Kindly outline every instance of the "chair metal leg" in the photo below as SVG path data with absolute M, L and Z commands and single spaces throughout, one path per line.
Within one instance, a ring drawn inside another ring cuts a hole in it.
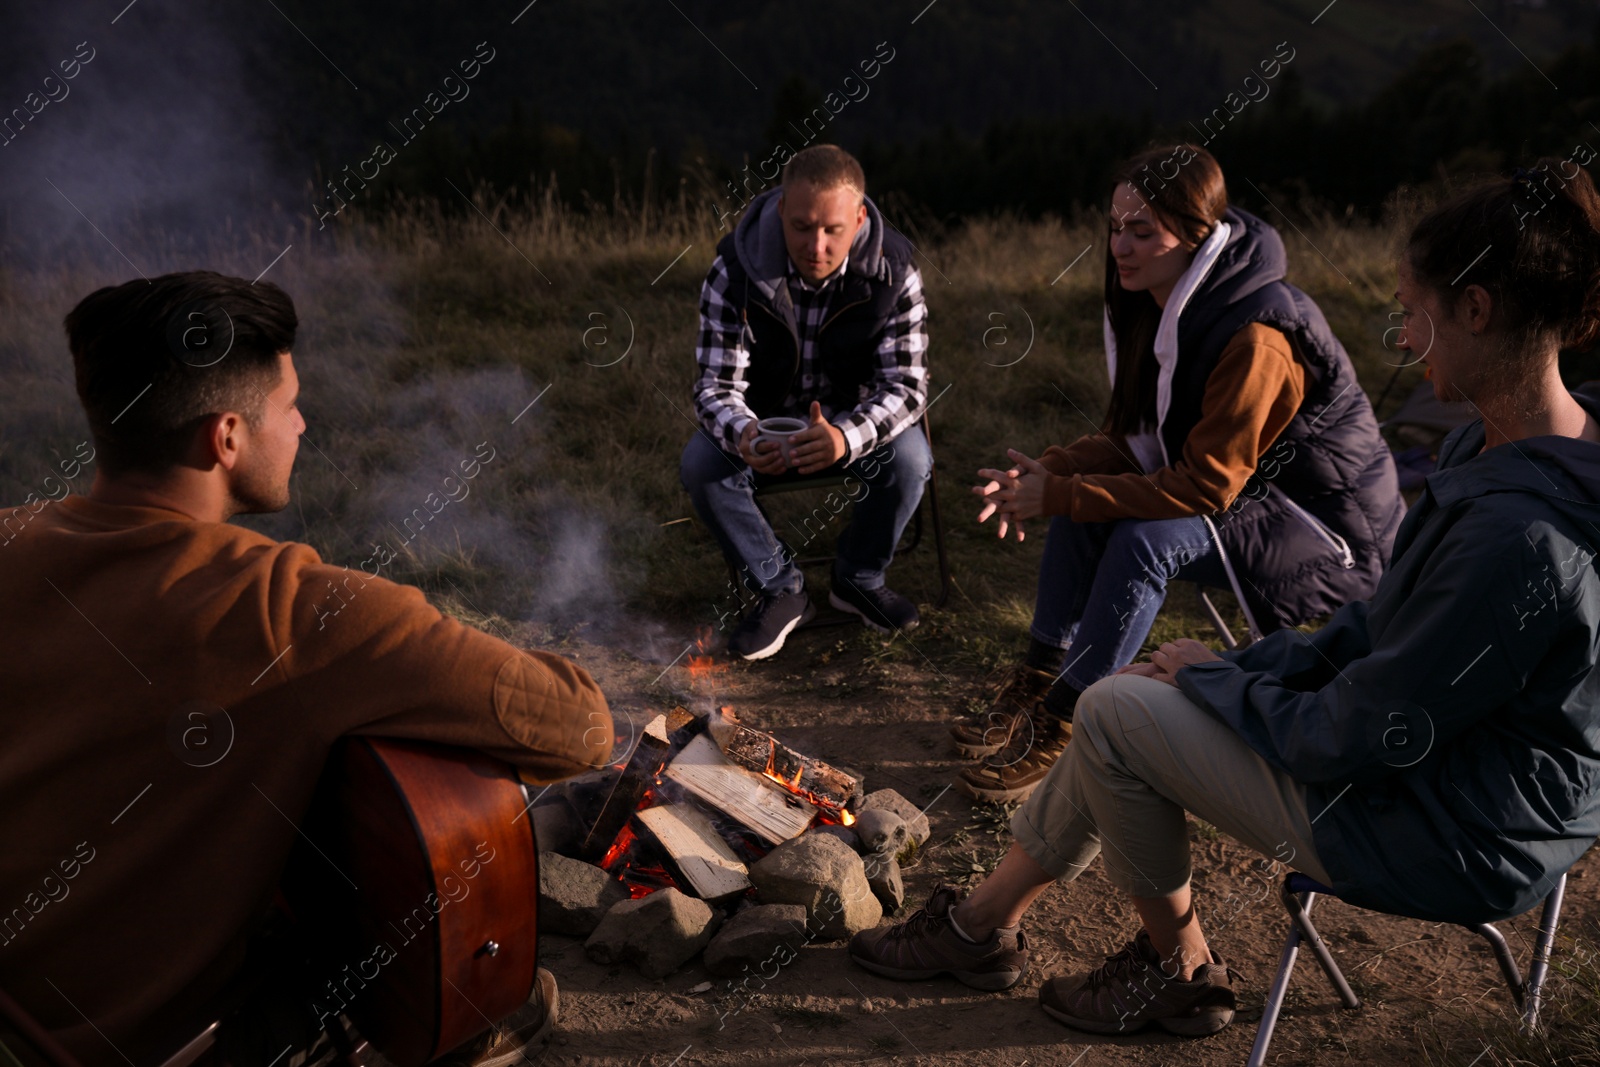
M 1285 999 L 1293 967 L 1302 941 L 1308 945 L 1346 1009 L 1360 1008 L 1360 1001 L 1348 984 L 1311 921 L 1310 915 L 1317 893 L 1308 891 L 1302 894 L 1291 892 L 1287 877 L 1280 887 L 1280 898 L 1291 919 L 1290 930 L 1281 956 L 1278 970 L 1263 1006 L 1263 1014 L 1247 1067 L 1260 1067 L 1264 1064 L 1269 1045 Z
M 1292 919 L 1345 1007 L 1352 1010 L 1360 1007 L 1360 1001 L 1349 985 L 1320 935 L 1310 920 L 1310 910 L 1317 894 L 1308 891 L 1301 897 L 1289 891 L 1286 884 L 1280 891 L 1281 898 Z
M 1293 968 L 1297 958 L 1301 936 L 1298 926 L 1292 922 L 1286 939 L 1274 980 L 1263 1005 L 1263 1013 L 1246 1067 L 1262 1067 L 1283 1005 Z
M 1503 977 L 1511 991 L 1519 1011 L 1523 1010 L 1525 1005 L 1525 995 L 1522 977 L 1512 954 L 1502 934 L 1493 924 L 1482 923 L 1478 924 L 1461 924 L 1466 928 L 1478 934 L 1488 941 L 1494 953 Z
M 1203 586 L 1196 582 L 1195 587 L 1200 605 L 1217 631 L 1226 649 L 1231 650 L 1237 649 L 1239 645 Z
M 1531 1034 L 1537 1032 L 1544 984 L 1547 975 L 1554 940 L 1564 896 L 1566 877 L 1564 873 L 1546 899 L 1542 913 L 1540 927 L 1529 969 L 1524 1017 L 1524 1032 Z

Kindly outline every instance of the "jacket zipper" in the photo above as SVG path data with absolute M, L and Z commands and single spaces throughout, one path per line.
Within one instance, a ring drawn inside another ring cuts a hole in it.
M 1288 494 L 1280 489 L 1280 493 L 1291 510 L 1310 526 L 1315 533 L 1330 547 L 1339 553 L 1343 567 L 1351 570 L 1355 564 L 1352 552 L 1344 539 L 1329 529 L 1319 520 L 1291 498 Z

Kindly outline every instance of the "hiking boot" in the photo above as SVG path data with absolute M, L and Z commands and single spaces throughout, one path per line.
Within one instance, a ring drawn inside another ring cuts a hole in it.
M 1054 676 L 1047 672 L 1018 663 L 1008 674 L 993 702 L 987 710 L 953 726 L 950 731 L 953 748 L 964 758 L 977 759 L 993 755 L 1011 743 L 1021 723 L 1026 722 L 1033 705 L 1044 696 L 1054 681 Z
M 763 596 L 762 600 L 750 610 L 728 641 L 728 653 L 746 660 L 757 660 L 769 657 L 781 649 L 788 635 L 797 627 L 814 617 L 815 611 L 804 591 L 796 593 L 783 593 Z
M 920 622 L 919 610 L 909 599 L 884 586 L 874 589 L 864 589 L 847 580 L 842 583 L 835 579 L 831 588 L 829 602 L 834 608 L 860 617 L 867 626 L 882 633 L 903 632 L 914 629 Z
M 525 1005 L 494 1026 L 433 1062 L 433 1067 L 504 1067 L 526 1057 L 527 1048 L 548 1038 L 557 1019 L 558 989 L 554 974 L 543 968 L 538 968 L 533 991 Z
M 1169 977 L 1146 932 L 1141 928 L 1135 939 L 1092 971 L 1049 979 L 1040 989 L 1040 1004 L 1044 1011 L 1056 1019 L 1077 1029 L 1104 1034 L 1134 1033 L 1152 1022 L 1169 1032 L 1186 1036 L 1200 1036 L 1218 1032 L 1232 1021 L 1237 1003 L 1231 983 L 1233 973 L 1213 951 L 1210 961 L 1197 967 L 1189 981 Z
M 1026 974 L 1028 954 L 1026 939 L 1020 926 L 998 928 L 983 942 L 972 942 L 954 929 L 950 920 L 950 912 L 963 895 L 959 888 L 942 884 L 931 894 L 925 905 L 902 923 L 859 932 L 852 939 L 848 951 L 852 960 L 871 972 L 896 980 L 921 980 L 947 973 L 972 988 L 996 992 L 1013 986 Z
M 995 803 L 1010 803 L 1024 801 L 1044 778 L 1070 742 L 1072 724 L 1048 713 L 1040 700 L 1024 719 L 1019 717 L 1008 747 L 986 759 L 984 764 L 963 770 L 956 783 L 958 789 L 972 799 Z

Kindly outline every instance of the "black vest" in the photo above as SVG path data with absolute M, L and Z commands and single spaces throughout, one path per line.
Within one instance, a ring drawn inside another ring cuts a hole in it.
M 1389 558 L 1404 507 L 1391 454 L 1379 431 L 1371 404 L 1358 382 L 1348 356 L 1312 298 L 1283 280 L 1286 259 L 1280 238 L 1269 224 L 1246 212 L 1231 207 L 1223 218 L 1234 228 L 1210 274 L 1182 311 L 1178 326 L 1178 355 L 1162 437 L 1170 457 L 1180 456 L 1187 436 L 1198 421 L 1205 384 L 1230 338 L 1256 322 L 1284 332 L 1306 372 L 1305 398 L 1292 421 L 1264 453 L 1255 473 L 1230 507 L 1212 516 L 1256 618 L 1265 632 L 1332 612 L 1350 601 L 1370 597 Z M 1335 533 L 1349 545 L 1351 566 L 1326 532 Z
M 865 276 L 851 263 L 829 299 L 824 321 L 816 337 L 818 366 L 824 377 L 822 396 L 817 397 L 835 411 L 849 411 L 871 392 L 879 366 L 877 351 L 887 321 L 893 317 L 898 293 L 911 264 L 912 250 L 909 241 L 889 229 L 882 236 L 882 255 L 888 264 L 887 279 Z M 746 325 L 745 342 L 750 356 L 745 401 L 759 418 L 804 413 L 782 410 L 783 403 L 797 388 L 800 366 L 799 338 L 788 324 L 795 313 L 786 281 L 778 286 L 775 301 L 769 301 L 759 287 L 753 284 L 737 253 L 734 233 L 720 240 L 717 250 L 728 272 L 727 301 L 739 309 Z

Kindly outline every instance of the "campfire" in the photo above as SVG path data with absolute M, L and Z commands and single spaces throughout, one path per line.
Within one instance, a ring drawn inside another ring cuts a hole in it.
M 746 867 L 774 847 L 822 824 L 852 826 L 861 794 L 860 781 L 851 774 L 795 751 L 769 734 L 745 727 L 728 706 L 697 715 L 680 707 L 651 721 L 595 812 L 578 854 L 621 880 L 635 899 L 668 886 L 708 901 L 727 901 L 750 889 Z
M 540 844 L 540 930 L 585 938 L 585 954 L 602 964 L 630 961 L 649 977 L 662 978 L 698 955 L 710 973 L 725 977 L 771 969 L 774 959 L 817 937 L 835 941 L 872 926 L 901 907 L 905 894 L 898 861 L 928 839 L 926 814 L 891 788 L 866 794 L 860 775 L 792 747 L 745 722 L 714 697 L 718 668 L 704 655 L 687 662 L 691 692 L 679 695 L 683 704 L 649 721 L 622 762 L 566 783 L 532 812 Z

